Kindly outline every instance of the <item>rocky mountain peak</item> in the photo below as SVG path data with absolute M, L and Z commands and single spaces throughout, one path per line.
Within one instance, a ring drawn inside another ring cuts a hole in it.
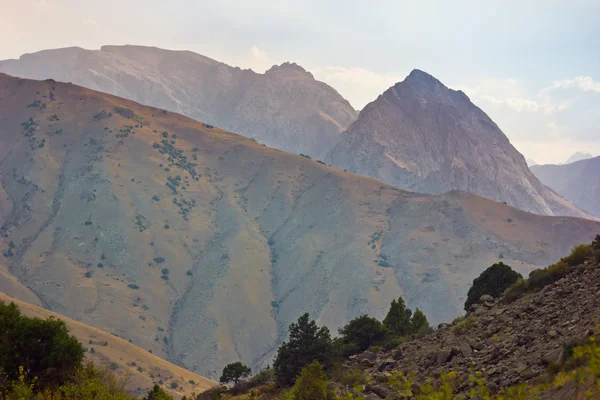
M 302 74 L 314 79 L 314 77 L 311 73 L 306 70 L 301 66 L 294 62 L 287 62 L 287 61 L 279 65 L 273 65 L 270 69 L 265 72 L 265 75 L 275 74 L 281 72 L 294 72 Z
M 590 218 L 588 214 L 544 186 L 529 170 L 524 158 L 495 123 L 462 92 L 450 89 L 434 77 L 420 70 L 413 70 L 404 80 L 390 88 L 361 112 L 358 119 L 340 136 L 334 149 L 329 152 L 325 161 L 340 168 L 377 178 L 407 190 L 429 193 L 440 193 L 457 189 L 467 191 L 535 213 L 550 215 L 566 215 Z

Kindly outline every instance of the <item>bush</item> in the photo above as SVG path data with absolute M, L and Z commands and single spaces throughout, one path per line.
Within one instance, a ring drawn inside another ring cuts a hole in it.
M 489 295 L 496 298 L 500 296 L 514 283 L 522 277 L 509 266 L 501 262 L 500 263 L 494 264 L 482 272 L 478 277 L 474 279 L 471 287 L 468 292 L 464 307 L 464 309 L 468 312 L 472 304 L 476 302 L 484 295 Z
M 320 363 L 316 360 L 303 368 L 294 385 L 290 393 L 290 399 L 297 400 L 332 400 L 336 397 L 329 388 L 329 381 Z
M 317 327 L 315 320 L 309 320 L 309 314 L 307 313 L 300 317 L 296 323 L 292 323 L 289 328 L 289 341 L 281 344 L 278 350 L 274 365 L 277 382 L 283 386 L 293 383 L 300 372 L 302 368 L 316 360 L 327 367 L 330 365 L 332 352 L 332 342 L 329 330 L 325 327 Z
M 355 343 L 360 351 L 364 351 L 373 345 L 381 342 L 385 339 L 389 332 L 389 330 L 380 322 L 376 319 L 365 315 L 363 315 L 352 320 L 346 325 L 338 330 L 339 333 L 345 343 Z
M 144 396 L 144 400 L 173 400 L 173 398 L 163 389 L 158 385 L 156 383 L 145 398 Z

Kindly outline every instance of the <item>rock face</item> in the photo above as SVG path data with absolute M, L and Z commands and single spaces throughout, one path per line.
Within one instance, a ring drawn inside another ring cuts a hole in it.
M 591 241 L 600 230 L 600 222 L 574 218 L 535 215 L 464 192 L 455 191 L 440 195 L 412 194 L 370 178 L 350 174 L 307 158 L 262 146 L 254 141 L 183 116 L 77 86 L 53 81 L 33 81 L 0 74 L 0 291 L 118 335 L 151 352 L 210 378 L 216 378 L 225 364 L 240 360 L 255 369 L 268 364 L 278 343 L 285 338 L 289 324 L 306 312 L 333 331 L 363 313 L 382 319 L 392 299 L 401 295 L 412 309 L 419 307 L 434 324 L 460 314 L 468 286 L 485 268 L 501 259 L 523 273 L 556 260 L 574 245 Z
M 563 345 L 569 341 L 584 339 L 596 333 L 598 319 L 600 315 L 600 266 L 590 266 L 586 269 L 576 270 L 554 284 L 547 286 L 540 291 L 525 296 L 513 303 L 507 304 L 501 301 L 487 302 L 461 320 L 450 325 L 443 324 L 436 332 L 421 339 L 409 342 L 392 351 L 378 353 L 370 368 L 359 363 L 360 355 L 349 367 L 361 368 L 377 382 L 379 377 L 395 371 L 412 372 L 421 383 L 428 377 L 438 377 L 445 372 L 454 371 L 457 375 L 458 386 L 456 396 L 469 391 L 471 387 L 468 376 L 481 371 L 485 385 L 495 390 L 531 381 L 547 373 L 549 365 L 560 362 L 563 352 Z M 576 398 L 551 392 L 544 399 Z M 381 389 L 371 391 L 377 394 L 386 390 L 385 383 Z
M 357 111 L 331 87 L 314 79 L 311 74 L 296 64 L 286 63 L 272 68 L 264 74 L 258 74 L 250 70 L 242 70 L 189 51 L 169 51 L 152 47 L 132 46 L 103 46 L 100 50 L 94 51 L 77 48 L 66 48 L 23 55 L 20 59 L 0 61 L 0 72 L 31 79 L 53 79 L 73 83 L 186 115 L 193 118 L 255 139 L 269 146 L 296 153 L 302 153 L 318 158 L 323 157 L 326 150 L 330 149 L 338 135 L 356 119 Z
M 525 159 L 512 145 L 497 125 L 462 92 L 449 89 L 433 77 L 419 70 L 414 70 L 407 78 L 389 89 L 362 110 L 357 120 L 341 135 L 335 148 L 328 154 L 326 161 L 348 171 L 377 178 L 401 188 L 417 192 L 440 193 L 455 189 L 463 190 L 508 204 L 530 212 L 547 215 L 590 216 L 546 187 L 529 171 Z
M 537 165 L 531 168 L 532 172 L 545 184 L 564 197 L 572 201 L 584 210 L 597 217 L 600 217 L 600 156 L 563 165 Z

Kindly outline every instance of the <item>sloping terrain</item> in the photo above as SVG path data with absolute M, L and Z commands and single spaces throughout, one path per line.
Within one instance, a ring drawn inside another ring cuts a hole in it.
M 421 339 L 406 343 L 392 351 L 376 354 L 369 352 L 353 357 L 350 365 L 359 369 L 372 378 L 372 384 L 366 388 L 378 394 L 374 399 L 385 398 L 380 394 L 393 391 L 386 384 L 389 376 L 395 372 L 413 373 L 415 381 L 423 383 L 427 377 L 436 378 L 452 370 L 456 375 L 456 399 L 474 387 L 468 376 L 479 372 L 484 384 L 494 391 L 525 383 L 539 384 L 552 367 L 556 369 L 564 361 L 566 344 L 575 343 L 583 344 L 583 340 L 597 335 L 600 316 L 600 265 L 595 261 L 586 261 L 586 265 L 576 268 L 566 276 L 536 292 L 525 295 L 512 303 L 503 298 L 498 301 L 491 299 L 477 305 L 477 309 L 462 319 L 449 324 L 442 324 L 436 332 Z M 576 391 L 573 382 L 561 382 L 564 387 L 553 387 L 539 397 L 522 397 L 518 398 L 571 399 L 598 398 L 593 396 L 585 398 L 585 390 Z
M 160 385 L 172 393 L 179 395 L 189 395 L 194 392 L 198 393 L 219 385 L 218 383 L 207 379 L 166 361 L 138 347 L 123 339 L 34 305 L 18 300 L 0 292 L 0 301 L 7 303 L 13 302 L 18 305 L 22 313 L 29 317 L 45 318 L 52 317 L 65 321 L 70 333 L 83 343 L 87 350 L 85 354 L 86 358 L 101 366 L 108 367 L 121 379 L 126 381 L 126 388 L 134 395 L 144 395 L 155 383 L 164 382 Z M 176 388 L 171 387 L 172 382 L 178 383 Z
M 543 183 L 551 188 L 564 197 L 572 201 L 580 207 L 596 217 L 600 217 L 600 156 L 563 165 L 536 165 L 530 169 Z
M 311 74 L 296 64 L 286 63 L 272 68 L 264 74 L 233 67 L 189 51 L 173 51 L 141 46 L 104 46 L 99 50 L 86 50 L 76 47 L 45 51 L 24 55 L 17 60 L 0 61 L 0 72 L 31 79 L 53 79 L 73 83 L 186 115 L 193 118 L 255 139 L 271 147 L 321 158 L 326 150 L 331 148 L 337 136 L 357 118 L 357 112 L 334 89 L 322 82 L 316 81 Z
M 582 217 L 590 217 L 585 212 L 544 186 L 530 171 L 523 156 L 511 145 L 508 139 L 495 123 L 462 92 L 449 89 L 434 77 L 415 69 L 405 80 L 390 88 L 362 110 L 357 120 L 340 136 L 336 145 L 326 157 L 326 161 L 351 172 L 374 177 L 407 190 L 436 194 L 456 189 L 463 190 L 491 199 L 497 200 L 527 211 L 547 215 L 568 215 Z
M 0 215 L 2 291 L 129 340 L 143 348 L 202 375 L 215 379 L 225 364 L 239 359 L 255 368 L 267 363 L 290 323 L 306 311 L 333 330 L 363 312 L 380 318 L 394 297 L 403 296 L 411 308 L 420 307 L 435 324 L 460 314 L 468 285 L 481 271 L 501 258 L 522 273 L 551 262 L 580 242 L 589 242 L 600 229 L 600 223 L 579 218 L 538 216 L 458 190 L 435 196 L 407 192 L 366 177 L 353 175 L 304 157 L 268 148 L 254 141 L 175 114 L 69 84 L 20 79 L 0 74 Z

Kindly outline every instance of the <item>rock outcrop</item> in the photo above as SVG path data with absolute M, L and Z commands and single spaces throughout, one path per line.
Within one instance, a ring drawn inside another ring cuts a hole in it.
M 440 193 L 455 189 L 463 190 L 508 204 L 527 211 L 547 215 L 566 215 L 582 217 L 590 217 L 585 212 L 547 188 L 529 171 L 525 159 L 512 145 L 497 125 L 462 92 L 449 89 L 436 79 L 422 71 L 414 70 L 406 79 L 390 88 L 362 110 L 357 120 L 340 136 L 334 149 L 329 152 L 326 161 L 347 171 L 377 178 L 401 188 L 417 192 Z
M 570 274 L 537 292 L 526 295 L 512 303 L 485 297 L 466 317 L 449 324 L 442 324 L 435 332 L 421 339 L 406 343 L 391 351 L 378 353 L 375 358 L 369 354 L 369 367 L 365 367 L 364 354 L 356 356 L 346 368 L 359 368 L 385 389 L 388 376 L 395 371 L 415 373 L 416 382 L 421 383 L 427 378 L 436 378 L 451 371 L 456 372 L 456 395 L 469 392 L 473 384 L 469 379 L 470 375 L 480 373 L 484 384 L 493 391 L 533 381 L 548 372 L 548 367 L 556 366 L 562 361 L 564 344 L 588 338 L 596 333 L 600 316 L 600 266 L 588 265 L 581 268 L 574 268 Z M 384 390 L 372 388 L 372 392 L 382 397 Z M 558 400 L 562 397 L 546 397 Z

